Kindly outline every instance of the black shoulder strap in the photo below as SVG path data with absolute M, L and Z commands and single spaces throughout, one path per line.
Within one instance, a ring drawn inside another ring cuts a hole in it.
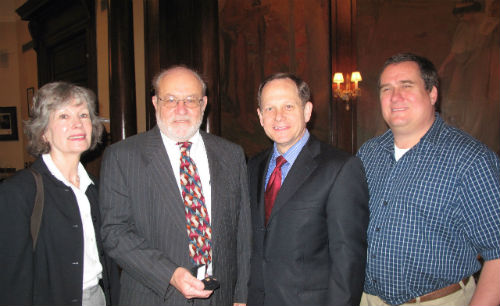
M 35 201 L 31 217 L 30 230 L 33 242 L 33 250 L 35 250 L 38 236 L 41 224 L 44 202 L 44 191 L 42 178 L 39 172 L 30 167 L 29 169 L 33 175 L 36 185 L 36 192 Z

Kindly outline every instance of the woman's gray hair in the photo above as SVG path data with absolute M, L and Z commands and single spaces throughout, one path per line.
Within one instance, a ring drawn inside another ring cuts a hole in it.
M 25 122 L 24 130 L 28 140 L 28 150 L 32 155 L 37 156 L 50 152 L 51 148 L 49 143 L 42 138 L 49 123 L 50 115 L 56 110 L 65 105 L 70 103 L 74 100 L 78 100 L 80 104 L 85 102 L 88 108 L 92 125 L 92 133 L 90 149 L 94 149 L 101 140 L 103 129 L 102 119 L 97 116 L 96 111 L 96 95 L 89 89 L 66 82 L 59 81 L 46 84 L 39 89 L 33 98 L 33 102 L 31 110 L 31 118 Z

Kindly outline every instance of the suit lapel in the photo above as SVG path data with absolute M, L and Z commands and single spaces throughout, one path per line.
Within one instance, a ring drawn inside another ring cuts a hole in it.
M 309 177 L 318 165 L 314 158 L 316 157 L 319 152 L 319 142 L 311 135 L 309 140 L 303 148 L 288 173 L 279 191 L 274 204 L 268 223 L 272 222 L 273 217 L 277 215 L 281 209 L 285 206 L 294 195 L 296 191 L 300 189 L 302 185 Z
M 221 156 L 224 152 L 218 150 L 218 146 L 214 143 L 212 138 L 206 133 L 200 130 L 200 133 L 202 137 L 207 155 L 209 167 L 211 187 L 211 209 L 210 216 L 211 214 L 212 237 L 213 248 L 217 250 L 217 240 L 225 231 L 220 220 L 221 216 L 225 209 L 226 202 L 222 200 L 220 196 L 225 192 L 224 187 L 224 183 L 221 183 L 221 177 L 224 172 L 224 166 L 221 162 Z
M 212 221 L 218 217 L 218 205 L 214 205 L 215 203 L 219 203 L 219 196 L 223 191 L 223 187 L 219 182 L 221 173 L 223 172 L 223 165 L 220 164 L 218 156 L 219 156 L 220 152 L 217 152 L 217 146 L 214 145 L 210 138 L 204 132 L 200 131 L 203 141 L 207 155 L 207 160 L 208 160 L 210 176 L 211 186 L 211 213 L 212 217 L 211 223 L 215 223 Z
M 265 198 L 266 180 L 265 182 L 267 171 L 272 154 L 272 150 L 269 150 L 268 154 L 264 154 L 263 158 L 259 161 L 257 169 L 257 183 L 255 193 L 256 191 L 256 199 L 258 199 L 258 205 L 257 209 L 259 216 L 258 220 L 262 223 L 262 227 L 266 226 L 265 225 Z
M 151 188 L 156 190 L 155 192 L 159 193 L 160 205 L 166 205 L 167 207 L 168 214 L 173 216 L 168 219 L 174 222 L 185 231 L 186 227 L 185 218 L 184 206 L 170 161 L 161 137 L 160 130 L 156 127 L 149 132 L 146 141 L 143 152 L 143 158 L 147 160 L 147 173 L 151 173 Z

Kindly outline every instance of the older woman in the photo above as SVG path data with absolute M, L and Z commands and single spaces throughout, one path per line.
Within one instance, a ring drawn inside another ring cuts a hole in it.
M 82 153 L 95 147 L 99 140 L 103 129 L 100 119 L 95 115 L 95 95 L 88 89 L 64 82 L 53 82 L 45 85 L 39 89 L 34 99 L 32 119 L 26 122 L 25 130 L 29 143 L 29 151 L 38 158 L 31 167 L 42 176 L 44 196 L 44 205 L 37 243 L 34 247 L 30 231 L 30 221 L 37 191 L 34 177 L 30 171 L 23 169 L 0 185 L 0 305 L 105 305 L 116 304 L 117 291 L 118 269 L 103 252 L 101 243 L 97 185 L 90 177 L 80 162 L 80 157 Z

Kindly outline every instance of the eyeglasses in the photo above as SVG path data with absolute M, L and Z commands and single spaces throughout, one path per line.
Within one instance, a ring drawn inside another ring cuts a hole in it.
M 168 108 L 172 108 L 176 107 L 179 102 L 182 101 L 184 102 L 184 106 L 188 108 L 194 108 L 199 107 L 203 99 L 193 96 L 189 96 L 182 99 L 174 96 L 168 96 L 163 98 L 157 97 L 158 100 L 164 103 L 164 105 Z

